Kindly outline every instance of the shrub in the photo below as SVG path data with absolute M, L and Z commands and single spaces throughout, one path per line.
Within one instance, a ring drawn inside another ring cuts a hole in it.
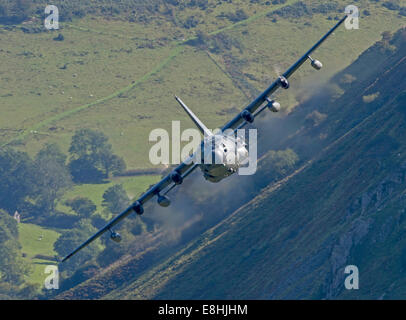
M 385 2 L 381 5 L 390 10 L 399 10 L 400 8 L 399 4 L 397 2 L 393 1 L 389 1 Z
M 54 41 L 64 41 L 64 37 L 60 32 L 57 37 L 53 38 Z

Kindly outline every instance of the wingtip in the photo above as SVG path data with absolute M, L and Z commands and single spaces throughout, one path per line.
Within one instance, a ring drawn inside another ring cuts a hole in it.
M 71 255 L 67 255 L 69 256 L 65 256 L 64 258 L 60 259 L 60 261 L 58 262 L 63 263 L 71 257 Z

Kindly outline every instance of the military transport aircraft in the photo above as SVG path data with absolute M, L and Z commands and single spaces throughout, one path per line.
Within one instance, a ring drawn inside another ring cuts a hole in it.
M 274 93 L 278 88 L 288 89 L 290 85 L 288 80 L 293 73 L 298 69 L 309 59 L 312 67 L 317 70 L 321 69 L 323 65 L 320 61 L 313 59 L 310 55 L 344 22 L 348 16 L 346 15 L 326 34 L 307 52 L 241 112 L 221 128 L 222 135 L 214 135 L 196 116 L 185 104 L 180 98 L 175 97 L 178 102 L 190 117 L 204 136 L 200 149 L 203 154 L 209 154 L 218 158 L 223 159 L 223 163 L 215 163 L 202 161 L 201 163 L 194 162 L 196 156 L 196 152 L 186 160 L 176 167 L 173 171 L 152 187 L 124 211 L 113 219 L 81 245 L 63 259 L 62 262 L 67 260 L 79 251 L 108 231 L 110 232 L 110 238 L 116 242 L 121 242 L 121 236 L 111 229 L 130 214 L 134 212 L 141 216 L 144 212 L 143 205 L 155 196 L 159 205 L 165 207 L 170 206 L 170 200 L 167 195 L 175 186 L 182 184 L 183 180 L 189 175 L 198 167 L 200 167 L 206 180 L 213 182 L 218 182 L 236 172 L 241 166 L 247 162 L 248 154 L 247 146 L 242 138 L 225 132 L 235 132 L 250 123 L 253 123 L 256 116 L 267 108 L 274 112 L 279 112 L 281 107 L 278 102 L 270 98 L 270 95 Z M 233 161 L 227 161 L 229 153 L 233 155 Z

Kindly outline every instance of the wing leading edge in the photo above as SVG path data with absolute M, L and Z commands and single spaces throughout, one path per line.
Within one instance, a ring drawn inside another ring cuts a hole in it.
M 327 33 L 311 48 L 297 61 L 288 69 L 284 72 L 282 76 L 287 79 L 297 70 L 309 59 L 311 54 L 339 27 L 346 19 L 349 16 L 345 15 L 331 30 Z M 260 108 L 262 104 L 266 102 L 268 97 L 278 89 L 281 85 L 280 80 L 276 80 L 262 93 L 242 111 L 247 111 L 253 114 L 256 111 Z M 242 116 L 242 112 L 233 119 L 226 124 L 222 129 L 223 131 L 227 129 L 236 129 L 245 121 Z M 261 112 L 265 107 L 259 111 Z
M 170 191 L 176 184 L 174 184 L 170 173 L 168 175 L 142 195 L 139 199 L 132 204 L 126 209 L 97 232 L 68 255 L 61 260 L 63 263 L 79 251 L 94 241 L 106 232 L 111 230 L 118 223 L 132 213 L 135 212 L 142 214 L 142 212 L 137 212 L 139 210 L 138 208 L 147 202 L 152 198 L 158 195 L 164 191 L 166 193 Z M 174 171 L 175 171 L 181 175 L 182 179 L 187 177 L 190 174 L 197 168 L 197 164 L 190 163 L 188 164 L 184 162 L 179 165 Z M 172 185 L 166 192 L 165 189 L 172 184 Z
M 134 212 L 142 214 L 140 207 L 155 196 L 159 196 L 161 193 L 166 194 L 197 168 L 198 165 L 194 164 L 191 160 L 195 156 L 193 155 L 186 161 L 182 163 L 170 174 L 169 174 L 145 193 L 136 201 L 87 240 L 68 255 L 61 260 L 63 262 L 67 260 L 79 251 L 94 241 L 106 232 L 111 230 L 113 227 L 130 214 Z M 247 111 L 253 114 L 253 113 L 258 110 L 257 114 L 266 108 L 262 105 L 269 100 L 269 96 L 277 90 L 282 85 L 278 80 L 273 83 L 249 105 L 239 114 L 222 128 L 223 131 L 227 129 L 236 129 L 243 126 L 246 122 L 242 116 L 242 112 Z M 296 62 L 288 69 L 284 72 L 283 77 L 287 79 L 304 63 L 309 59 L 311 54 L 346 20 L 347 16 L 346 14 L 331 30 L 327 33 L 309 50 Z M 175 183 L 172 176 L 175 171 L 181 178 L 179 183 Z M 189 115 L 193 118 L 190 111 Z

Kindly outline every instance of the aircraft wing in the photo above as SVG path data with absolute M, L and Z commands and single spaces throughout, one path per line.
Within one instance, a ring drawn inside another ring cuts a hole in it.
M 135 212 L 142 214 L 142 205 L 155 196 L 165 195 L 198 167 L 191 160 L 196 155 L 192 155 L 189 159 L 182 163 L 169 174 L 145 193 L 141 197 L 125 210 L 102 228 L 62 260 L 64 262 L 106 232 L 111 230 L 115 225 L 132 213 Z M 273 83 L 259 96 L 239 114 L 222 128 L 222 130 L 231 129 L 235 130 L 244 126 L 248 122 L 242 116 L 245 111 L 249 113 L 254 117 L 264 110 L 268 106 L 264 103 L 269 100 L 269 96 L 277 90 L 281 85 L 279 79 Z M 346 19 L 346 15 L 325 35 L 307 52 L 284 73 L 283 77 L 287 79 L 307 60 L 310 59 L 310 54 L 318 48 Z M 185 107 L 182 101 L 176 97 L 177 100 Z
M 338 28 L 346 19 L 348 15 L 346 15 L 326 34 L 309 50 L 297 61 L 288 69 L 284 72 L 282 76 L 287 79 L 297 70 L 309 59 L 311 54 Z M 279 79 L 274 82 L 262 93 L 243 110 L 248 112 L 254 115 L 254 116 L 257 115 L 265 109 L 267 105 L 261 106 L 267 101 L 268 97 L 278 89 L 281 85 Z M 225 125 L 222 128 L 223 131 L 227 129 L 236 129 L 241 127 L 246 124 L 245 120 L 242 116 L 242 112 L 239 114 Z M 258 111 L 255 115 L 254 114 L 258 109 Z
M 68 255 L 61 260 L 63 262 L 70 258 L 79 251 L 94 241 L 106 232 L 111 230 L 115 225 L 132 213 L 137 212 L 141 206 L 147 202 L 152 198 L 161 194 L 163 195 L 169 192 L 176 184 L 180 184 L 182 180 L 186 177 L 196 169 L 198 165 L 190 162 L 185 161 L 177 167 L 173 171 L 152 187 L 146 192 L 136 201 L 102 228 L 96 233 L 87 240 Z M 173 174 L 175 171 L 181 179 L 175 184 Z M 138 213 L 142 214 L 142 212 L 138 212 Z

